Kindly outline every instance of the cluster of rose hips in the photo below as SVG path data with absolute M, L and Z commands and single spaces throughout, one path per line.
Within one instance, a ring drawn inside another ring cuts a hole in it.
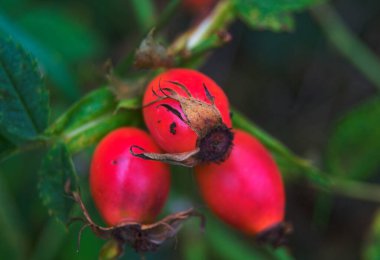
M 119 128 L 108 134 L 98 145 L 92 159 L 90 178 L 91 194 L 100 213 L 107 224 L 114 226 L 130 221 L 145 224 L 151 223 L 159 213 L 167 199 L 170 183 L 170 175 L 168 163 L 194 167 L 196 179 L 201 195 L 208 206 L 220 219 L 247 234 L 258 236 L 268 236 L 278 240 L 277 235 L 285 231 L 283 222 L 285 202 L 284 188 L 279 170 L 267 150 L 251 135 L 243 131 L 232 128 L 231 116 L 228 99 L 222 90 L 213 80 L 201 73 L 190 69 L 171 69 L 159 75 L 149 83 L 143 98 L 143 113 L 145 122 L 150 134 L 140 129 L 129 127 Z

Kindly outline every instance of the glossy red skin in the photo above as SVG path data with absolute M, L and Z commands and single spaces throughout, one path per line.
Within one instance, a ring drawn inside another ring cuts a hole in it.
M 144 120 L 153 138 L 160 147 L 167 152 L 171 153 L 175 153 L 191 151 L 196 148 L 197 135 L 188 125 L 183 122 L 176 116 L 164 107 L 157 105 L 162 104 L 169 104 L 174 108 L 181 112 L 182 117 L 185 117 L 178 102 L 170 99 L 165 99 L 143 109 Z M 147 104 L 152 101 L 157 100 L 157 96 L 154 95 L 152 91 L 153 90 L 160 95 L 159 88 L 160 83 L 162 88 L 169 87 L 177 91 L 182 96 L 186 96 L 185 92 L 180 88 L 166 81 L 176 81 L 186 86 L 194 97 L 205 102 L 210 103 L 206 95 L 203 85 L 204 83 L 212 96 L 215 98 L 215 104 L 221 114 L 222 119 L 225 125 L 230 128 L 232 127 L 229 111 L 229 103 L 227 97 L 221 88 L 211 79 L 207 76 L 195 70 L 185 69 L 172 69 L 160 74 L 150 82 L 145 92 L 143 100 L 143 104 Z M 175 134 L 171 133 L 170 126 L 174 122 L 176 123 Z
M 232 226 L 248 234 L 255 235 L 283 221 L 285 204 L 285 195 L 281 175 L 275 163 L 266 149 L 252 136 L 240 130 L 235 130 L 234 146 L 230 156 L 226 161 L 221 164 L 209 164 L 195 167 L 196 177 L 203 198 L 212 211 L 221 219 Z
M 130 150 L 130 145 L 137 145 L 155 152 L 161 152 L 158 147 L 147 133 L 139 129 L 131 127 L 127 127 L 114 130 L 101 140 L 94 153 L 91 164 L 90 177 L 90 190 L 96 206 L 99 210 L 100 214 L 107 224 L 112 226 L 127 221 L 132 221 L 142 223 L 150 223 L 158 215 L 166 200 L 169 192 L 170 180 L 170 175 L 168 166 L 163 163 L 155 161 L 148 161 L 131 155 Z

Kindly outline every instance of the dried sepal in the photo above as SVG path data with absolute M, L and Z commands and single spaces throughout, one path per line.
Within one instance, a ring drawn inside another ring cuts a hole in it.
M 80 196 L 79 192 L 75 191 L 70 191 L 69 193 L 74 200 L 80 207 L 83 214 L 84 218 L 73 218 L 71 222 L 78 220 L 85 222 L 78 235 L 78 248 L 79 246 L 81 232 L 87 227 L 90 227 L 93 233 L 102 239 L 115 241 L 118 245 L 119 255 L 122 255 L 122 250 L 124 245 L 128 245 L 135 249 L 138 252 L 146 252 L 155 250 L 167 240 L 176 236 L 180 229 L 183 222 L 192 217 L 199 217 L 201 221 L 201 227 L 203 230 L 205 223 L 205 219 L 203 215 L 193 208 L 175 213 L 168 216 L 161 220 L 151 224 L 143 224 L 135 222 L 124 222 L 112 227 L 103 227 L 96 224 L 90 216 Z
M 116 76 L 111 70 L 106 76 L 108 83 L 109 88 L 114 95 L 117 100 L 127 100 L 135 98 L 141 96 L 143 92 L 145 83 L 145 80 L 142 80 L 126 81 Z
M 161 154 L 157 153 L 150 153 L 145 151 L 145 149 L 139 146 L 135 145 L 134 145 L 129 148 L 131 149 L 130 150 L 131 154 L 135 156 L 143 159 L 159 161 L 167 163 L 174 165 L 177 165 L 189 167 L 193 167 L 197 165 L 198 163 L 196 156 L 199 152 L 199 148 L 189 152 L 179 153 L 165 153 Z
M 165 47 L 156 41 L 153 36 L 154 30 L 151 30 L 144 40 L 141 43 L 135 54 L 135 59 L 134 66 L 139 69 L 151 69 L 163 67 L 168 68 L 172 66 L 174 62 L 173 57 L 169 55 Z

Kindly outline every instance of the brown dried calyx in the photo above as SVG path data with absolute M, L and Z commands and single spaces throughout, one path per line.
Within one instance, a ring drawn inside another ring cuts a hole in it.
M 137 50 L 135 54 L 134 67 L 138 69 L 149 69 L 162 68 L 160 67 L 167 68 L 172 67 L 174 61 L 173 56 L 169 54 L 166 48 L 155 40 L 153 36 L 154 34 L 154 29 L 152 29 L 141 43 Z
M 205 217 L 199 212 L 192 208 L 172 214 L 157 222 L 150 224 L 142 224 L 135 222 L 126 222 L 110 227 L 103 227 L 94 223 L 89 214 L 78 192 L 74 191 L 70 191 L 69 194 L 79 205 L 85 218 L 73 218 L 69 224 L 75 221 L 81 221 L 85 223 L 80 230 L 78 236 L 78 249 L 79 249 L 81 233 L 86 227 L 90 227 L 94 234 L 99 237 L 106 240 L 112 240 L 113 244 L 117 243 L 118 253 L 117 251 L 118 257 L 122 255 L 124 250 L 124 246 L 128 245 L 135 249 L 136 251 L 141 253 L 150 251 L 154 251 L 162 244 L 169 239 L 177 235 L 184 221 L 185 221 L 191 217 L 199 217 L 201 221 L 201 228 L 203 231 L 205 224 Z
M 227 159 L 231 151 L 233 143 L 233 132 L 223 122 L 220 112 L 215 105 L 214 98 L 210 93 L 205 84 L 203 84 L 206 96 L 210 103 L 205 102 L 194 97 L 185 86 L 178 82 L 174 81 L 168 81 L 168 82 L 181 88 L 186 94 L 186 96 L 179 95 L 175 90 L 165 87 L 163 89 L 159 83 L 159 94 L 153 90 L 154 95 L 157 96 L 157 100 L 147 104 L 143 107 L 149 106 L 166 99 L 171 99 L 176 101 L 180 104 L 184 117 L 179 111 L 168 104 L 160 104 L 157 106 L 162 106 L 179 118 L 183 122 L 187 124 L 198 136 L 195 149 L 191 151 L 180 153 L 171 153 L 159 154 L 146 152 L 144 148 L 135 145 L 130 147 L 130 152 L 135 156 L 145 159 L 161 161 L 176 165 L 180 165 L 188 167 L 193 167 L 199 164 L 210 162 L 220 163 Z
M 263 231 L 257 235 L 256 236 L 256 241 L 261 244 L 269 244 L 275 247 L 278 247 L 283 245 L 286 244 L 287 240 L 286 241 L 286 236 L 293 232 L 293 228 L 291 224 L 286 222 L 281 222 Z

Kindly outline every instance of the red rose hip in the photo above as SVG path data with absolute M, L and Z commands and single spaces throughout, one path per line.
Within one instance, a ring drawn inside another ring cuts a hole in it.
M 276 231 L 282 237 L 285 227 L 282 223 L 284 218 L 285 202 L 285 197 L 282 179 L 279 171 L 275 163 L 265 148 L 252 136 L 240 130 L 235 130 L 234 146 L 228 159 L 220 165 L 214 164 L 197 166 L 195 169 L 197 182 L 199 186 L 203 198 L 212 211 L 221 219 L 232 226 L 248 234 L 255 235 L 261 234 L 271 236 Z M 273 239 L 282 239 L 276 237 Z
M 158 147 L 147 133 L 139 129 L 130 127 L 125 127 L 114 130 L 102 139 L 95 150 L 91 164 L 90 175 L 90 190 L 96 206 L 105 222 L 110 225 L 116 225 L 128 221 L 132 221 L 140 223 L 150 223 L 159 213 L 165 202 L 168 195 L 170 183 L 170 175 L 168 166 L 163 163 L 155 161 L 147 161 L 130 154 L 130 146 L 137 145 L 143 146 L 155 152 L 160 152 Z
M 232 125 L 229 113 L 229 103 L 227 98 L 222 89 L 211 79 L 205 75 L 197 71 L 188 69 L 171 69 L 159 75 L 149 83 L 144 96 L 143 103 L 144 107 L 143 112 L 145 122 L 152 136 L 161 148 L 167 152 L 175 155 L 171 157 L 167 154 L 161 157 L 156 155 L 152 156 L 146 153 L 139 154 L 146 159 L 156 159 L 168 162 L 182 164 L 186 166 L 193 166 L 199 163 L 206 162 L 221 162 L 227 158 L 231 148 L 233 136 L 230 129 Z M 143 150 L 147 150 L 144 146 Z

